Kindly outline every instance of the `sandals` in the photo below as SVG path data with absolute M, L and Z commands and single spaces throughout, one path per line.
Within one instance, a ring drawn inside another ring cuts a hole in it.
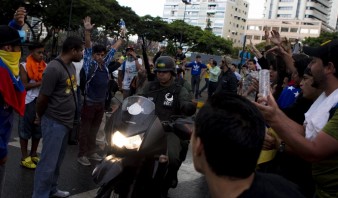
M 27 157 L 23 160 L 22 160 L 20 164 L 22 165 L 20 166 L 22 166 L 29 169 L 34 169 L 36 168 L 36 164 L 33 162 L 31 157 L 29 156 Z
M 40 161 L 40 158 L 37 156 L 33 156 L 35 157 L 31 156 L 31 160 L 36 164 Z

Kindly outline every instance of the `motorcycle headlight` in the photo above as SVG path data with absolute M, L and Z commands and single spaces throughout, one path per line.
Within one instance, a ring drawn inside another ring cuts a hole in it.
M 128 149 L 139 149 L 140 146 L 142 142 L 142 136 L 140 135 L 136 135 L 131 137 L 127 137 L 122 134 L 121 132 L 117 131 L 112 135 L 112 143 L 113 147 L 114 145 L 120 148 L 122 148 L 124 147 Z

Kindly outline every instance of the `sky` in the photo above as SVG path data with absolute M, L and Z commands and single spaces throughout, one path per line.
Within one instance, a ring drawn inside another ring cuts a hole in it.
M 131 7 L 139 16 L 143 16 L 148 14 L 154 17 L 158 16 L 162 17 L 163 11 L 163 7 L 165 0 L 116 0 L 118 1 L 120 5 L 125 6 Z M 253 19 L 262 18 L 262 16 L 264 5 L 264 0 L 248 0 L 249 4 L 249 10 L 248 17 L 249 19 Z

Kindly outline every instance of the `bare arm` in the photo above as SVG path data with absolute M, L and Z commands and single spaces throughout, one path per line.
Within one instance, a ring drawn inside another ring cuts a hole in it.
M 84 26 L 85 30 L 85 48 L 91 48 L 91 32 L 93 28 L 95 25 L 96 24 L 91 24 L 91 19 L 88 15 L 83 21 Z
M 45 112 L 46 108 L 47 110 L 48 105 L 49 97 L 45 95 L 41 94 L 40 93 L 37 99 L 36 110 L 38 117 L 40 117 L 41 118 Z
M 270 94 L 267 99 L 262 97 L 259 98 L 258 102 L 267 102 L 268 106 L 257 103 L 255 103 L 256 105 L 261 111 L 268 124 L 273 128 L 280 138 L 284 140 L 286 143 L 292 150 L 294 152 L 304 159 L 308 161 L 313 162 L 319 161 L 333 155 L 338 152 L 338 140 L 329 135 L 322 131 L 321 131 L 313 141 L 308 140 L 304 137 L 305 135 L 305 130 L 303 126 L 296 123 L 286 116 L 278 107 L 271 94 Z
M 26 76 L 28 76 L 26 71 L 20 63 L 20 68 L 19 72 L 20 70 L 19 76 L 20 74 L 20 78 L 26 90 L 28 90 L 38 87 L 42 86 L 41 85 L 41 83 L 42 81 L 37 82 L 33 83 L 29 83 L 28 81 L 28 77 Z

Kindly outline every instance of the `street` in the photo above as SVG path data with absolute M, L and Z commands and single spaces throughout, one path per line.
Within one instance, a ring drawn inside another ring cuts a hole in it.
M 16 114 L 11 137 L 9 144 L 9 149 L 8 160 L 6 167 L 5 185 L 4 187 L 3 198 L 28 198 L 32 196 L 34 176 L 34 171 L 20 166 L 21 154 L 18 133 L 18 118 Z M 98 186 L 93 181 L 90 174 L 95 167 L 96 161 L 91 161 L 92 165 L 87 167 L 81 165 L 77 162 L 78 146 L 68 146 L 66 155 L 62 165 L 59 180 L 59 189 L 71 192 L 71 198 L 91 198 L 95 196 Z M 199 198 L 206 197 L 207 187 L 203 176 L 196 172 L 194 169 L 192 160 L 191 151 L 189 150 L 187 158 L 180 168 L 178 175 L 179 182 L 177 188 L 169 190 L 169 197 L 178 198 L 192 198 L 190 197 Z M 39 144 L 38 153 L 41 153 L 42 143 Z M 206 91 L 202 94 L 206 99 Z

